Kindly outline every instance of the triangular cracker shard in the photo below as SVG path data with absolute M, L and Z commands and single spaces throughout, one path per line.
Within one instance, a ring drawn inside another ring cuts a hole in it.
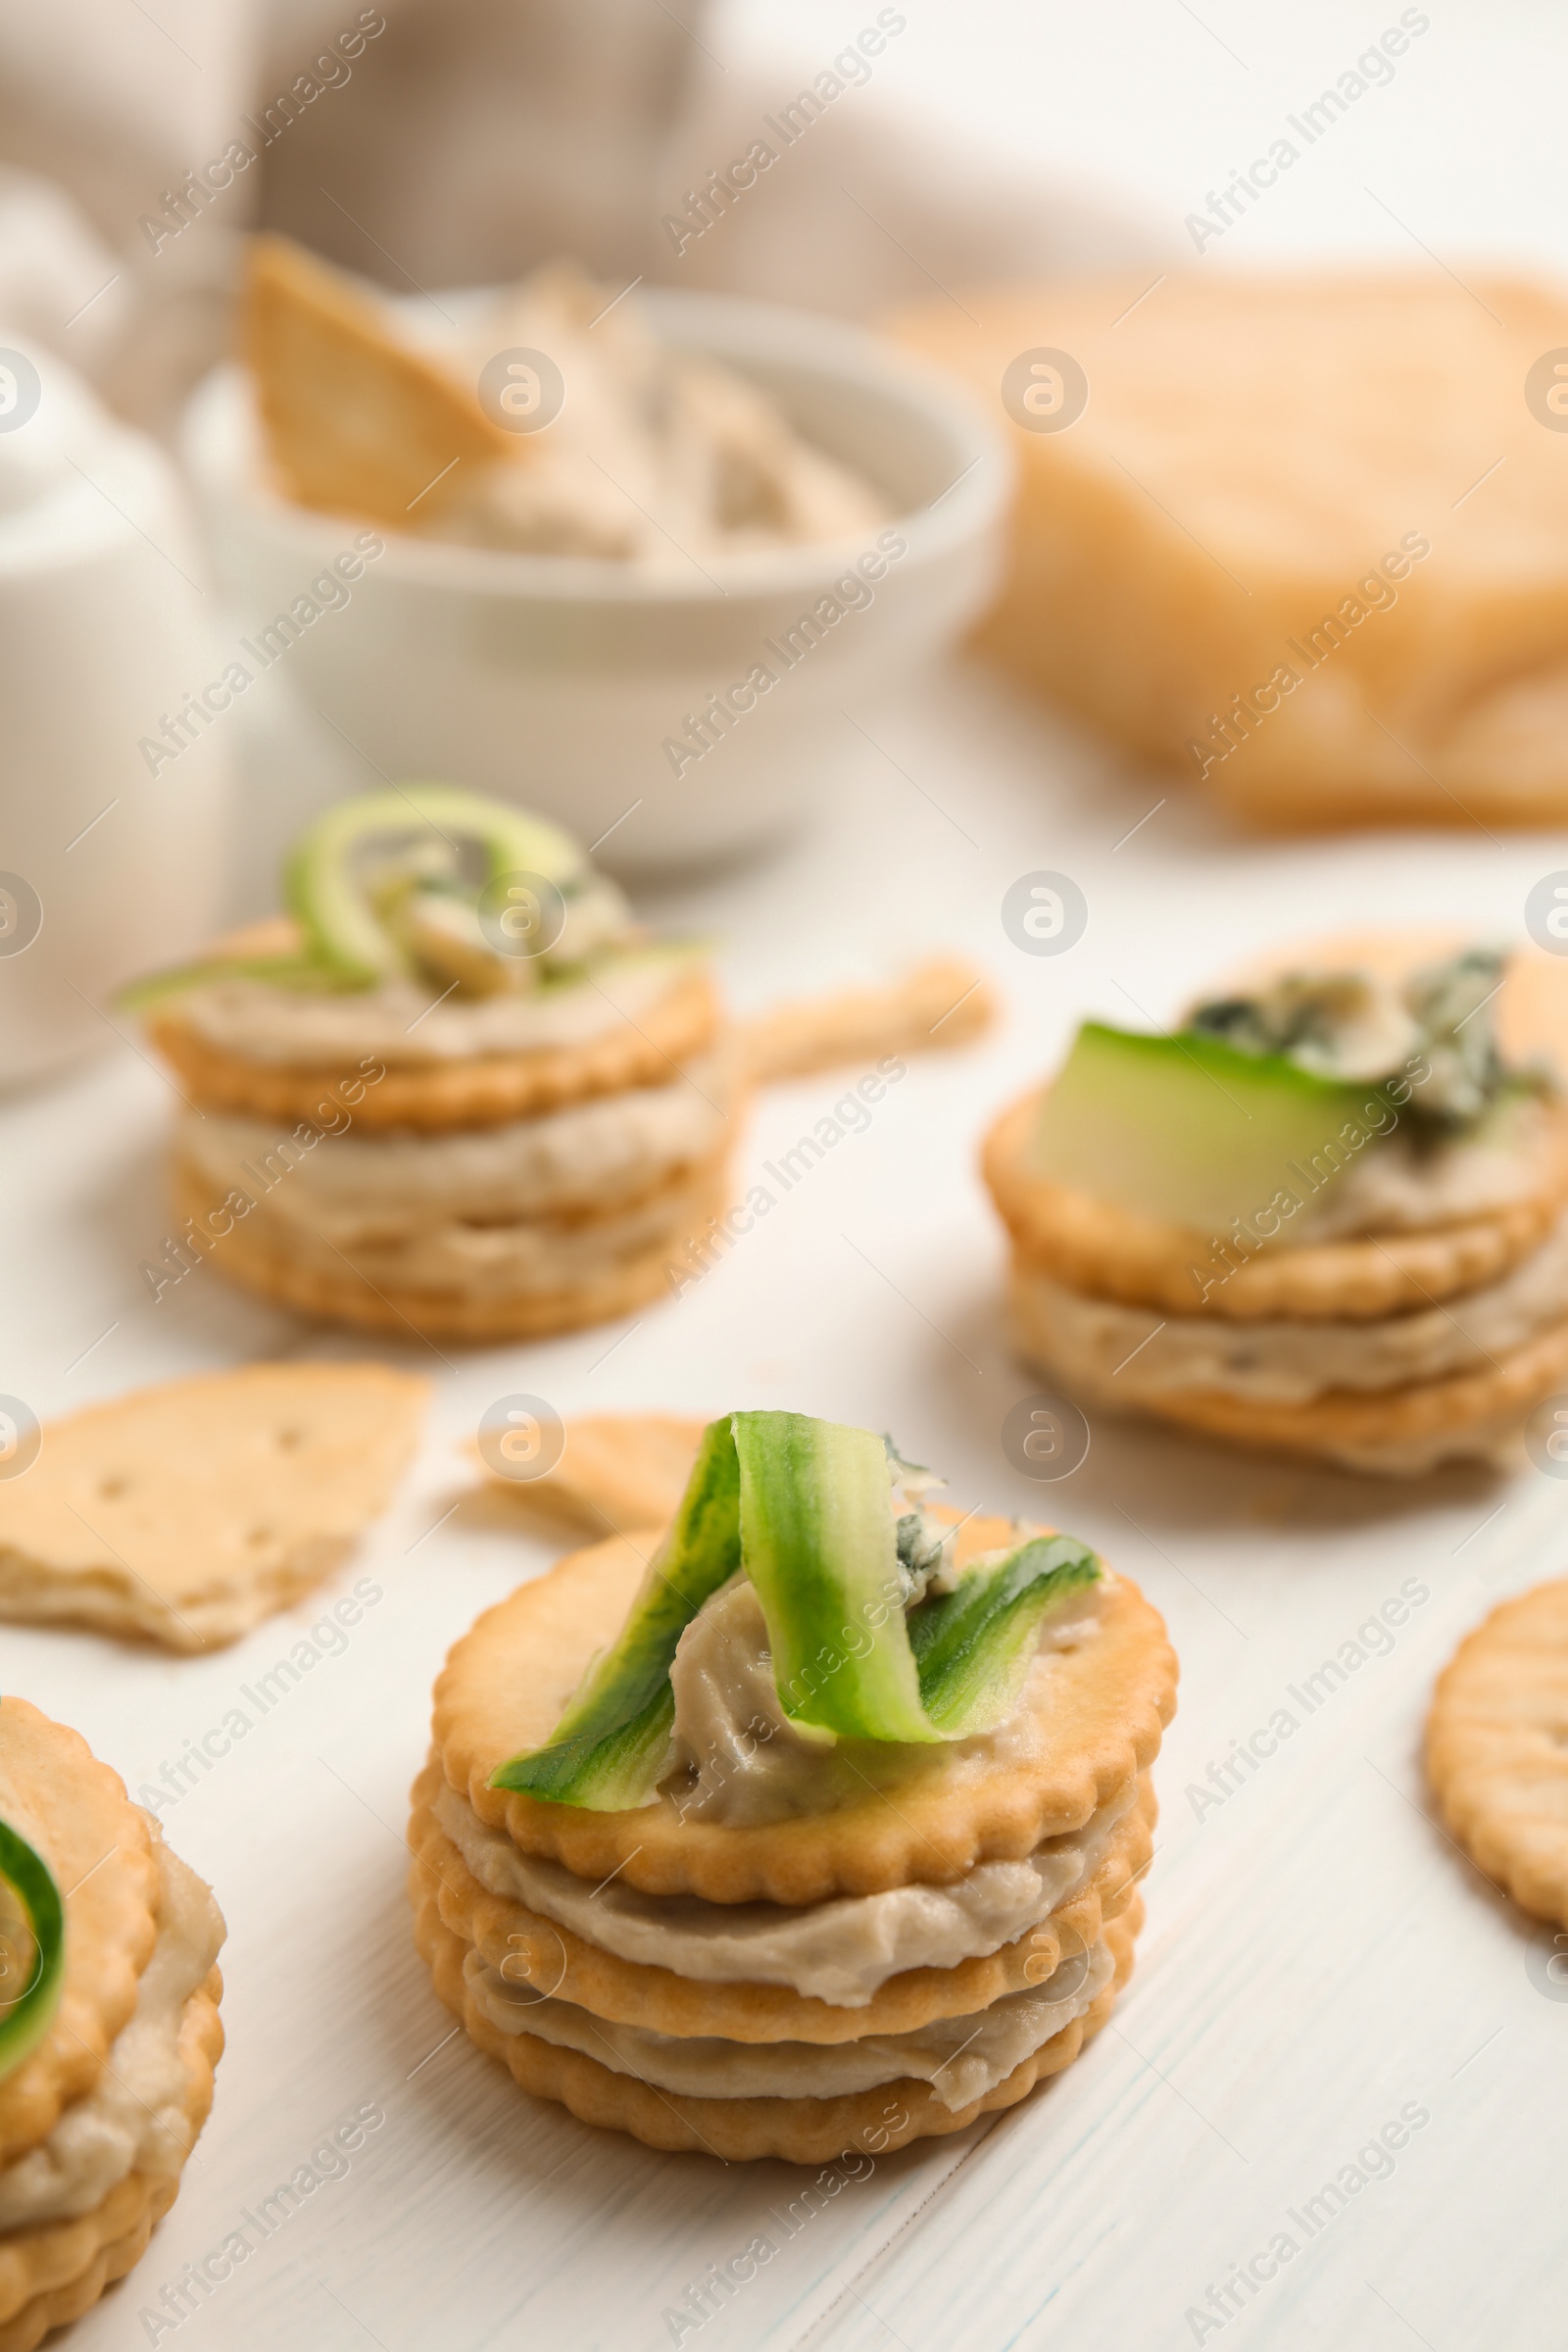
M 231 1641 L 318 1582 L 385 1505 L 417 1442 L 429 1391 L 423 1380 L 379 1364 L 258 1364 L 133 1392 L 45 1426 L 41 1452 L 26 1473 L 0 1483 L 0 1616 L 25 1622 L 76 1624 L 194 1652 Z
M 307 507 L 368 517 L 406 532 L 462 486 L 476 464 L 516 455 L 516 440 L 484 415 L 476 394 L 440 362 L 398 338 L 390 315 L 352 282 L 285 239 L 267 237 L 251 245 L 240 323 L 241 353 L 251 372 L 272 466 L 284 495 Z

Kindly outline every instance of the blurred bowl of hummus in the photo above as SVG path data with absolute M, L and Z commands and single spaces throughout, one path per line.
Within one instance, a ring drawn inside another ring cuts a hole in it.
M 512 288 L 373 302 L 298 251 L 272 244 L 253 270 L 242 362 L 220 368 L 197 389 L 183 423 L 182 454 L 206 517 L 220 577 L 242 621 L 247 667 L 284 661 L 296 692 L 386 774 L 441 774 L 542 809 L 603 847 L 602 861 L 630 870 L 686 867 L 761 849 L 799 824 L 851 774 L 861 740 L 846 717 L 909 684 L 984 610 L 998 579 L 1011 460 L 976 402 L 949 378 L 868 333 L 796 311 L 721 296 L 603 288 L 562 265 Z

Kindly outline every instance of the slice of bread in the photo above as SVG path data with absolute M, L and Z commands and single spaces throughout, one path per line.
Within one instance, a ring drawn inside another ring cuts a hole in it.
M 1540 825 L 1568 818 L 1568 443 L 1552 404 L 1556 353 L 1568 364 L 1568 295 L 1524 283 L 1443 273 L 1251 277 L 1213 267 L 1146 281 L 1091 281 L 974 297 L 902 316 L 893 329 L 906 343 L 958 370 L 1010 424 L 1021 470 L 1009 576 L 982 638 L 1011 667 L 1137 753 L 1185 772 L 1252 823 L 1286 828 L 1374 824 Z M 1087 405 L 1077 407 L 1064 353 L 1087 377 Z

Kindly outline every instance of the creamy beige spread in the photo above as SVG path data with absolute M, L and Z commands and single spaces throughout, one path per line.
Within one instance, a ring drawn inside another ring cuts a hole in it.
M 276 1121 L 186 1111 L 179 1120 L 179 1147 L 185 1158 L 224 1194 L 232 1187 L 258 1196 L 270 1182 L 281 1186 L 278 1202 L 294 1220 L 345 1248 L 364 1240 L 397 1240 L 438 1222 L 504 1222 L 633 1201 L 686 1166 L 710 1157 L 723 1144 L 733 1094 L 733 1073 L 727 1054 L 694 1055 L 664 1085 L 631 1089 L 497 1126 L 433 1133 L 344 1130 L 326 1134 L 307 1152 L 282 1150 Z
M 355 1269 L 377 1286 L 409 1287 L 466 1298 L 549 1296 L 613 1275 L 627 1260 L 653 1250 L 677 1250 L 715 1205 L 713 1174 L 705 1168 L 679 1175 L 649 1197 L 588 1216 L 572 1211 L 494 1223 L 436 1217 L 388 1239 L 354 1237 Z M 309 1211 L 294 1215 L 288 1178 L 226 1229 L 285 1250 L 298 1262 L 341 1273 L 344 1256 Z M 214 1244 L 220 1260 L 223 1238 Z
M 906 2079 L 927 2082 L 942 2105 L 956 2113 L 986 2093 L 1088 2008 L 1114 1974 L 1109 1948 L 1099 1943 L 1068 1958 L 1043 1984 L 1004 1996 L 978 2014 L 936 2020 L 914 2031 L 832 2044 L 799 2042 L 740 2043 L 717 2037 L 677 2037 L 604 2019 L 554 1996 L 539 1998 L 506 1982 L 471 1949 L 465 1958 L 465 1978 L 482 2013 L 504 2033 L 523 2033 L 583 2052 L 613 2072 L 629 2075 L 680 2096 L 830 2098 Z
M 739 1577 L 711 1596 L 682 1634 L 669 1676 L 676 1704 L 670 1765 L 662 1784 L 688 1817 L 743 1827 L 832 1810 L 863 1799 L 868 1788 L 895 1788 L 938 1776 L 949 1787 L 1004 1762 L 1026 1767 L 1039 1750 L 1043 1723 L 1053 1711 L 1057 1653 L 1076 1647 L 1098 1629 L 1101 1596 L 1114 1579 L 1106 1570 L 1100 1581 L 1044 1621 L 1039 1650 L 1014 1714 L 997 1729 L 956 1740 L 917 1745 L 866 1740 L 846 1741 L 789 1719 L 778 1700 L 761 1603 L 753 1586 Z
M 470 334 L 430 347 L 456 359 L 467 383 L 482 382 L 508 420 L 544 415 L 563 386 L 560 410 L 540 429 L 515 431 L 513 450 L 492 464 L 458 471 L 443 496 L 410 522 L 430 536 L 517 551 L 616 560 L 648 568 L 689 570 L 693 561 L 850 537 L 890 520 L 890 511 L 871 485 L 800 437 L 774 400 L 727 366 L 675 352 L 649 332 L 634 297 L 617 303 L 615 286 L 599 286 L 569 266 L 557 264 L 499 296 Z M 545 369 L 522 362 L 509 379 L 495 384 L 485 372 L 501 354 L 544 354 Z
M 89 2212 L 132 2170 L 156 2176 L 177 2176 L 194 2138 L 184 2111 L 188 2078 L 177 2047 L 184 2006 L 212 1968 L 223 1938 L 223 1923 L 209 1889 L 165 1844 L 155 1829 L 153 1844 L 161 1885 L 156 1944 L 139 1984 L 135 2010 L 115 2040 L 93 2089 L 68 2107 L 45 2139 L 0 2173 L 0 2230 L 33 2228 Z
M 1025 1265 L 1015 1276 L 1014 1305 L 1029 1352 L 1086 1389 L 1129 1402 L 1186 1391 L 1215 1391 L 1261 1401 L 1301 1403 L 1330 1390 L 1381 1391 L 1463 1373 L 1494 1361 L 1568 1314 L 1568 1218 L 1562 1219 L 1544 1245 L 1496 1282 L 1432 1307 L 1369 1322 L 1287 1321 L 1230 1322 L 1219 1316 L 1169 1316 L 1082 1295 Z
M 680 1977 L 700 1982 L 772 1984 L 848 2008 L 863 2007 L 887 1979 L 916 1967 L 952 1968 L 1013 1941 L 1076 1896 L 1099 1869 L 1114 1829 L 1134 1802 L 1132 1787 L 1076 1832 L 1047 1839 L 1022 1861 L 982 1863 L 953 1885 L 908 1886 L 866 1896 L 842 1896 L 797 1907 L 764 1902 L 714 1903 L 696 1896 L 648 1894 L 616 1879 L 595 1887 L 551 1860 L 522 1853 L 504 1833 L 482 1825 L 465 1796 L 445 1785 L 433 1802 L 434 1817 L 475 1880 L 490 1892 L 514 1901 L 627 1961 L 669 1968 Z
M 1363 1235 L 1420 1230 L 1491 1214 L 1536 1197 L 1542 1191 L 1544 1155 L 1552 1149 L 1547 1126 L 1553 1115 L 1543 1102 L 1533 1098 L 1505 1102 L 1476 1132 L 1433 1145 L 1416 1139 L 1402 1126 L 1364 1147 L 1336 1177 L 1281 1226 L 1278 1246 L 1312 1244 Z
M 220 1050 L 257 1062 L 320 1064 L 352 1079 L 367 1059 L 405 1066 L 586 1044 L 645 1015 L 693 967 L 696 956 L 667 952 L 610 959 L 586 981 L 524 993 L 464 998 L 415 980 L 393 980 L 368 990 L 324 994 L 283 988 L 258 978 L 240 976 L 208 982 L 172 1000 L 168 1010 Z

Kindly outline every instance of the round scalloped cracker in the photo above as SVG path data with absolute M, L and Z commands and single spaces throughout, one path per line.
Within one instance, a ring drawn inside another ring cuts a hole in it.
M 862 2007 L 843 2007 L 779 1984 L 685 1979 L 666 1968 L 623 1960 L 517 1901 L 491 1893 L 474 1878 L 428 1809 L 440 1780 L 439 1765 L 430 1764 L 416 1782 L 409 1843 L 416 1859 L 410 1883 L 416 1900 L 433 1890 L 444 1924 L 510 1982 L 534 1983 L 597 2016 L 678 2037 L 716 2035 L 739 2042 L 802 2041 L 832 2043 L 913 2031 L 937 2018 L 974 2014 L 1004 1994 L 1044 1983 L 1062 1960 L 1093 1947 L 1106 1922 L 1124 1912 L 1152 1856 L 1155 1806 L 1148 1776 L 1142 1776 L 1134 1808 L 1117 1824 L 1102 1863 L 1085 1888 L 1013 1942 L 951 1968 L 919 1967 L 888 1979 Z
M 1050 1713 L 1039 1715 L 1036 1753 L 1028 1763 L 968 1756 L 956 1777 L 950 1751 L 939 1745 L 913 1754 L 909 1778 L 840 1810 L 748 1828 L 685 1819 L 670 1793 L 636 1811 L 598 1812 L 489 1788 L 490 1775 L 509 1757 L 547 1740 L 595 1651 L 624 1619 L 658 1531 L 578 1550 L 485 1613 L 454 1646 L 435 1688 L 432 1735 L 448 1781 L 491 1827 L 504 1828 L 519 1847 L 557 1860 L 594 1882 L 614 1871 L 648 1893 L 691 1892 L 715 1901 L 817 1902 L 834 1893 L 866 1894 L 913 1883 L 949 1884 L 984 1860 L 1024 1858 L 1045 1838 L 1080 1828 L 1153 1760 L 1175 1705 L 1177 1665 L 1159 1616 L 1129 1581 L 1108 1576 L 1100 1592 L 1098 1631 L 1087 1641 L 1049 1655 Z M 1008 1522 L 970 1518 L 958 1539 L 959 1560 L 1008 1540 Z
M 181 2176 L 133 2172 L 115 2184 L 100 2205 L 81 2217 L 0 2236 L 0 2352 L 29 2352 L 49 2330 L 82 2315 L 141 2258 L 155 2224 L 176 2199 Z M 215 2067 L 224 2044 L 219 2010 L 222 1982 L 216 1966 L 183 2006 L 178 2046 L 187 2077 L 182 2105 L 192 2145 L 211 2112 Z
M 134 2172 L 117 2183 L 103 2204 L 84 2216 L 5 2241 L 0 2248 L 0 2309 L 9 2315 L 0 2321 L 0 2352 L 30 2352 L 50 2329 L 79 2317 L 99 2300 L 108 2285 L 130 2270 L 145 2251 L 153 2227 L 177 2196 L 178 2180 L 153 2180 Z M 19 2301 L 13 2298 L 13 2277 L 36 2282 Z
M 1030 1175 L 1025 1165 L 1026 1146 L 1045 1089 L 1036 1089 L 1009 1107 L 994 1125 L 982 1149 L 982 1173 L 1016 1249 L 1029 1261 L 1080 1293 L 1188 1315 L 1206 1313 L 1241 1322 L 1274 1319 L 1368 1321 L 1414 1310 L 1500 1279 L 1539 1246 L 1557 1219 L 1568 1192 L 1568 1108 L 1542 1122 L 1540 1190 L 1528 1199 L 1467 1222 L 1378 1237 L 1263 1249 L 1202 1296 L 1194 1271 L 1211 1268 L 1213 1238 L 1142 1216 L 1080 1191 Z
M 668 1083 L 674 1067 L 711 1045 L 721 1028 L 722 1012 L 713 983 L 706 969 L 681 968 L 665 993 L 634 1022 L 606 1002 L 614 1025 L 589 1041 L 505 1055 L 471 1056 L 386 1069 L 353 1106 L 353 1120 L 362 1132 L 395 1127 L 428 1132 L 507 1123 L 597 1096 Z M 306 1066 L 247 1059 L 208 1041 L 190 1022 L 172 1009 L 149 1015 L 146 1035 L 176 1073 L 187 1100 L 196 1106 L 280 1120 L 288 1126 L 314 1120 L 331 1086 L 362 1079 L 362 1068 L 327 1063 Z M 335 1125 L 343 1114 L 334 1101 L 323 1114 Z
M 471 1293 L 440 1292 L 373 1282 L 345 1259 L 336 1271 L 307 1262 L 293 1251 L 286 1229 L 270 1245 L 267 1235 L 242 1220 L 209 1250 L 209 1261 L 242 1287 L 297 1313 L 405 1338 L 410 1334 L 466 1345 L 545 1338 L 619 1318 L 670 1292 L 671 1263 L 704 1236 L 730 1197 L 727 1151 L 668 1189 L 674 1201 L 669 1232 L 659 1241 L 615 1261 L 603 1273 L 553 1292 L 510 1293 L 481 1288 Z M 176 1207 L 199 1223 L 223 1198 L 177 1160 L 174 1167 Z
M 92 2090 L 114 2040 L 135 2008 L 139 1980 L 156 1943 L 160 1884 L 147 1818 L 129 1799 L 118 1775 L 92 1755 L 80 1735 L 9 1694 L 0 1701 L 0 1816 L 36 1846 L 49 1865 L 65 1900 L 66 1965 L 61 1997 L 45 2035 L 25 2060 L 0 2082 L 0 2164 L 12 2163 L 46 2136 L 68 2105 Z
M 1426 1768 L 1446 1821 L 1484 1871 L 1531 1914 L 1568 1927 L 1568 1579 L 1544 1583 L 1500 1604 L 1463 1642 L 1438 1680 L 1426 1730 Z
M 982 2114 L 1016 2105 L 1040 2082 L 1064 2071 L 1102 2029 L 1132 1971 L 1135 1939 L 1143 1922 L 1143 1901 L 1136 1894 L 1121 1916 L 1107 1925 L 1103 1936 L 1114 1961 L 1114 1976 L 1087 2011 L 1036 2050 L 992 2090 L 957 2112 L 943 2106 L 928 2083 L 903 2079 L 833 2098 L 739 2097 L 725 2100 L 667 2093 L 636 2078 L 616 2073 L 587 2055 L 528 2035 L 504 2034 L 479 2010 L 464 1978 L 465 1943 L 442 1921 L 433 1899 L 417 1900 L 415 1938 L 440 1998 L 478 2048 L 507 2066 L 519 2087 L 564 2106 L 583 2123 L 624 2132 L 656 2150 L 708 2153 L 731 2162 L 776 2158 L 795 2163 L 826 2164 L 855 2149 L 889 2154 L 912 2141 L 964 2130 Z
M 1535 1406 L 1568 1383 L 1568 1321 L 1563 1321 L 1481 1369 L 1455 1377 L 1378 1392 L 1331 1391 L 1302 1402 L 1266 1402 L 1212 1391 L 1173 1392 L 1139 1398 L 1137 1410 L 1253 1447 L 1332 1459 L 1351 1467 L 1392 1473 L 1422 1472 L 1441 1461 L 1472 1458 L 1494 1462 L 1518 1448 L 1525 1424 Z

